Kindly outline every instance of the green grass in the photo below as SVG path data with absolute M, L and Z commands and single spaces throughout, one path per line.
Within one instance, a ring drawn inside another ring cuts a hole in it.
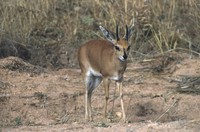
M 22 121 L 21 117 L 16 117 L 15 120 L 15 125 L 17 126 L 22 125 Z

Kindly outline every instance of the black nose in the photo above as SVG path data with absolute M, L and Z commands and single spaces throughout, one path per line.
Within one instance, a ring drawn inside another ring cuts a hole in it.
M 127 59 L 127 55 L 125 53 L 123 57 L 125 59 Z
M 124 52 L 123 58 L 126 59 L 127 59 L 127 55 L 125 51 Z

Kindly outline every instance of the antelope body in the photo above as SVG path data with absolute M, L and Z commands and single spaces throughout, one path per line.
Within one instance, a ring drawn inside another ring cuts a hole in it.
M 86 120 L 92 120 L 91 95 L 92 97 L 92 95 L 93 90 L 102 82 L 103 79 L 103 83 L 105 91 L 105 108 L 104 115 L 106 118 L 107 111 L 107 107 L 109 96 L 109 85 L 111 80 L 115 80 L 120 93 L 120 97 L 121 103 L 122 113 L 124 121 L 125 121 L 125 115 L 122 92 L 122 87 L 123 75 L 126 69 L 127 65 L 127 59 L 130 48 L 130 46 L 128 43 L 128 39 L 130 35 L 129 36 L 130 33 L 127 26 L 126 27 L 126 33 L 125 38 L 119 38 L 118 33 L 118 25 L 116 28 L 116 40 L 115 38 L 111 32 L 104 28 L 105 27 L 100 26 L 100 28 L 107 40 L 92 40 L 88 42 L 81 46 L 78 52 L 78 59 L 79 63 L 85 82 L 86 91 L 85 94 L 85 116 Z

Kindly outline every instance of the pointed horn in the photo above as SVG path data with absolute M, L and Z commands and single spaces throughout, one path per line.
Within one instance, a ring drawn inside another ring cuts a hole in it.
M 118 30 L 118 24 L 116 27 L 116 37 L 117 41 L 119 41 L 119 37 Z
M 126 24 L 126 39 L 128 42 L 129 33 L 128 26 Z

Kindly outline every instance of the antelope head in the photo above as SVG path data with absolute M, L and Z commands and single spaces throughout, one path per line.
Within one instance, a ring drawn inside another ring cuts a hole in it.
M 131 45 L 130 47 L 130 44 L 128 42 L 129 36 L 130 38 L 131 31 L 129 30 L 127 24 L 126 27 L 126 33 L 124 37 L 122 38 L 119 37 L 119 35 L 118 24 L 116 27 L 116 35 L 113 35 L 113 33 L 101 26 L 99 26 L 99 27 L 103 34 L 109 42 L 110 41 L 113 45 L 113 47 L 116 55 L 120 61 L 124 61 L 127 60 Z

